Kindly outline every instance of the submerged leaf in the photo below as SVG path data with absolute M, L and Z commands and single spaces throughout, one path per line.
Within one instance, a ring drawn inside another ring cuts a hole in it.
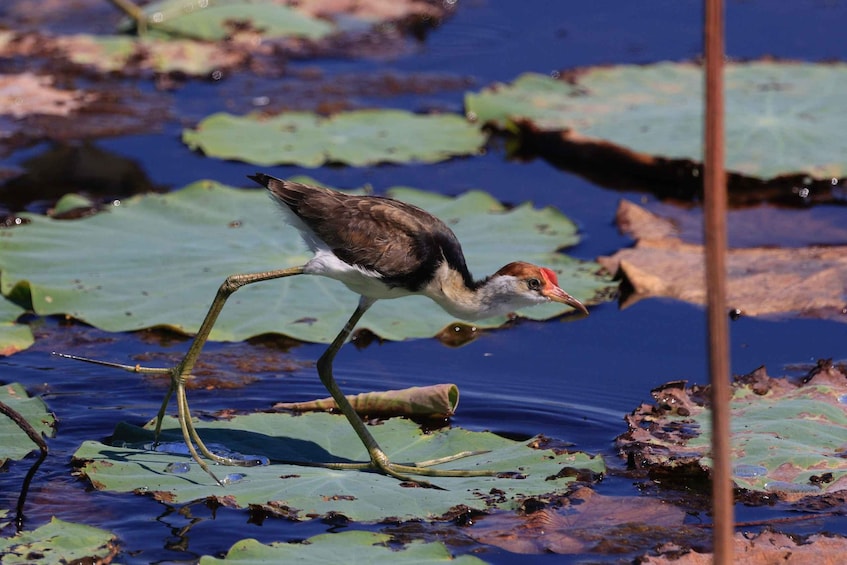
M 275 542 L 267 545 L 253 539 L 246 539 L 235 543 L 223 559 L 204 556 L 200 561 L 200 565 L 210 565 L 216 563 L 287 563 L 291 562 L 322 563 L 333 563 L 339 561 L 339 556 L 343 556 L 346 563 L 412 563 L 422 565 L 440 563 L 449 563 L 457 565 L 469 565 L 485 563 L 476 557 L 469 555 L 454 557 L 442 542 L 413 542 L 399 549 L 389 535 L 372 532 L 354 530 L 319 535 L 308 539 L 301 543 L 287 543 Z
M 285 113 L 270 117 L 259 114 L 238 116 L 220 112 L 206 118 L 198 124 L 196 129 L 183 131 L 183 140 L 190 148 L 201 150 L 207 155 L 224 159 L 233 159 L 261 165 L 296 164 L 308 167 L 317 167 L 327 162 L 338 162 L 358 166 L 387 162 L 438 162 L 454 156 L 477 153 L 485 143 L 486 137 L 480 130 L 459 116 L 447 114 L 435 115 L 421 115 L 399 110 L 361 110 L 335 114 L 326 119 L 313 113 L 297 112 Z
M 3 565 L 39 565 L 73 563 L 109 563 L 118 551 L 115 541 L 116 537 L 113 533 L 90 526 L 63 521 L 54 517 L 50 522 L 32 531 L 22 532 L 10 538 L 0 538 L 0 553 Z
M 398 390 L 367 392 L 347 397 L 355 411 L 361 415 L 374 416 L 422 416 L 434 418 L 443 418 L 452 417 L 459 402 L 459 390 L 455 384 L 437 384 L 423 387 L 414 387 Z M 338 407 L 332 397 L 312 401 L 289 403 L 277 403 L 272 407 L 277 410 L 288 410 L 297 412 L 334 410 Z
M 518 442 L 486 432 L 472 432 L 457 428 L 424 433 L 410 420 L 392 419 L 369 428 L 378 442 L 395 462 L 413 462 L 440 458 L 466 451 L 485 452 L 444 464 L 438 468 L 490 470 L 499 475 L 483 477 L 440 477 L 432 480 L 445 490 L 408 487 L 393 478 L 367 471 L 332 470 L 295 463 L 367 461 L 367 453 L 345 417 L 318 412 L 298 415 L 276 413 L 237 416 L 227 421 L 199 422 L 195 424 L 208 446 L 220 445 L 247 458 L 268 457 L 273 463 L 264 466 L 231 468 L 242 477 L 222 490 L 185 453 L 176 419 L 166 418 L 159 452 L 150 450 L 153 440 L 152 431 L 122 424 L 116 428 L 110 446 L 87 440 L 73 456 L 95 488 L 119 492 L 151 493 L 158 498 L 180 504 L 206 498 L 225 497 L 227 505 L 237 507 L 256 506 L 268 512 L 301 520 L 338 513 L 354 521 L 378 521 L 386 519 L 437 519 L 459 504 L 482 511 L 491 508 L 515 509 L 526 497 L 540 497 L 560 491 L 576 478 L 568 469 L 588 469 L 592 474 L 606 471 L 601 458 L 577 452 L 571 453 L 532 448 L 529 442 Z M 161 451 L 170 445 L 181 451 L 180 455 Z M 226 473 L 227 467 L 215 467 L 215 473 Z
M 797 248 L 781 248 L 763 247 L 727 250 L 727 309 L 736 309 L 746 315 L 758 316 L 791 313 L 812 317 L 820 317 L 845 322 L 845 281 L 847 277 L 847 246 L 810 246 Z M 629 296 L 624 296 L 624 307 L 643 298 L 661 296 L 674 298 L 697 304 L 706 304 L 703 245 L 682 242 L 677 236 L 671 223 L 640 208 L 631 202 L 622 201 L 617 214 L 618 225 L 638 240 L 634 247 L 620 250 L 611 256 L 598 258 L 601 265 L 627 282 L 632 291 Z
M 525 514 L 497 513 L 476 521 L 473 527 L 466 530 L 467 535 L 483 543 L 493 545 L 513 553 L 530 554 L 543 554 L 547 553 L 566 554 L 596 552 L 618 554 L 625 553 L 634 546 L 642 547 L 653 543 L 666 542 L 673 538 L 692 540 L 692 532 L 683 527 L 685 513 L 683 509 L 655 499 L 630 496 L 603 496 L 584 486 L 556 502 L 563 504 Z
M 702 67 L 691 63 L 657 63 L 650 65 L 626 65 L 595 67 L 572 72 L 559 79 L 527 72 L 510 84 L 498 84 L 466 97 L 466 110 L 481 122 L 506 127 L 527 119 L 537 131 L 558 130 L 576 145 L 608 142 L 617 148 L 633 152 L 632 159 L 657 166 L 657 159 L 680 159 L 702 162 Z M 847 89 L 847 63 L 820 64 L 769 61 L 726 64 L 726 166 L 729 171 L 766 179 L 791 174 L 807 174 L 820 180 L 843 176 L 847 171 L 847 145 L 841 132 L 847 129 L 847 114 L 841 111 L 841 96 Z
M 806 383 L 794 384 L 785 379 L 772 379 L 761 369 L 738 379 L 733 383 L 730 407 L 732 427 L 733 480 L 738 488 L 762 492 L 790 500 L 833 493 L 847 489 L 847 382 L 847 376 L 825 361 L 811 375 Z M 653 390 L 656 406 L 643 405 L 627 417 L 630 431 L 616 439 L 619 448 L 639 462 L 673 469 L 694 465 L 707 473 L 712 465 L 710 454 L 711 410 L 708 404 L 708 387 L 686 387 L 678 381 Z
M 310 256 L 295 229 L 288 227 L 264 190 L 237 190 L 210 182 L 200 182 L 170 194 L 133 197 L 102 213 L 67 222 L 28 214 L 29 223 L 5 231 L 0 241 L 0 287 L 6 296 L 13 292 L 28 293 L 37 315 L 66 314 L 108 331 L 127 331 L 161 326 L 187 333 L 196 331 L 221 284 L 228 275 L 302 265 Z M 397 197 L 417 203 L 450 222 L 464 246 L 470 267 L 480 273 L 496 271 L 503 263 L 517 258 L 545 265 L 558 272 L 561 286 L 588 305 L 604 300 L 612 283 L 597 274 L 597 264 L 579 262 L 555 251 L 579 241 L 574 223 L 551 208 L 537 210 L 526 204 L 509 211 L 487 194 L 473 191 L 455 199 L 406 189 L 397 191 Z M 321 277 L 300 276 L 243 287 L 228 301 L 211 335 L 214 340 L 239 341 L 259 334 L 282 333 L 300 340 L 326 342 L 334 337 L 355 308 L 357 297 L 337 281 Z M 388 340 L 432 336 L 455 320 L 427 299 L 415 296 L 402 299 L 402 309 L 390 300 L 378 301 L 359 325 Z M 536 320 L 562 315 L 569 307 L 553 303 L 519 312 Z M 506 322 L 506 316 L 477 322 L 477 327 L 496 327 Z M 491 232 L 500 236 L 497 246 L 491 243 Z
M 46 403 L 39 397 L 29 397 L 22 385 L 15 383 L 0 385 L 0 401 L 10 407 L 23 417 L 37 432 L 50 437 L 54 435 L 55 418 L 47 409 Z M 0 414 L 0 467 L 9 459 L 19 460 L 38 448 L 29 437 L 18 425 L 3 414 Z

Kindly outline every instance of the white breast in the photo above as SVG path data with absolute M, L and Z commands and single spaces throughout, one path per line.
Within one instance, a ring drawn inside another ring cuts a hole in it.
M 323 276 L 340 281 L 351 290 L 356 293 L 373 299 L 386 299 L 397 298 L 410 295 L 410 291 L 400 287 L 390 287 L 383 282 L 379 273 L 346 263 L 340 259 L 325 247 L 319 247 L 315 251 L 315 256 L 304 266 L 304 273 Z

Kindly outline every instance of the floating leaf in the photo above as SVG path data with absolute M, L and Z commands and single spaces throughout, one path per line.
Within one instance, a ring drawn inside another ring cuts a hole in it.
M 109 563 L 118 551 L 115 541 L 116 536 L 110 532 L 89 526 L 62 521 L 54 517 L 50 522 L 32 531 L 22 532 L 10 538 L 0 538 L 0 553 L 3 565 L 37 565 L 79 563 Z
M 727 308 L 737 309 L 744 314 L 753 316 L 793 313 L 845 322 L 844 282 L 847 278 L 847 246 L 811 246 L 798 248 L 780 248 L 764 247 L 728 250 L 727 255 Z M 629 202 L 621 201 L 617 215 L 619 225 L 638 240 L 635 247 L 620 250 L 611 256 L 597 259 L 605 268 L 626 280 L 633 292 L 623 300 L 625 307 L 645 297 L 665 296 L 697 304 L 706 304 L 703 245 L 683 243 L 675 234 L 675 227 L 666 220 L 648 212 Z
M 0 298 L 0 355 L 10 355 L 14 353 L 29 348 L 34 342 L 34 337 L 31 330 L 28 325 L 15 322 L 26 311 L 5 298 Z
M 335 27 L 327 21 L 315 18 L 293 8 L 266 0 L 208 0 L 204 2 L 197 2 L 193 0 L 160 0 L 144 7 L 144 12 L 148 17 L 148 24 L 153 33 L 179 37 L 186 37 L 211 41 L 217 41 L 225 39 L 245 26 L 260 32 L 264 37 L 302 37 L 312 39 L 319 39 L 333 32 Z
M 569 73 L 561 80 L 538 74 L 524 74 L 509 85 L 499 84 L 466 96 L 466 110 L 481 122 L 508 128 L 517 121 L 528 120 L 539 131 L 560 130 L 565 138 L 576 144 L 595 144 L 601 140 L 634 153 L 633 159 L 651 163 L 655 157 L 701 162 L 702 158 L 703 69 L 698 65 L 687 63 L 659 63 L 650 65 L 627 65 L 590 68 Z M 841 111 L 842 92 L 847 91 L 847 63 L 822 64 L 775 62 L 746 62 L 725 65 L 726 103 L 726 166 L 729 171 L 766 179 L 789 174 L 807 174 L 819 179 L 843 176 L 847 171 L 847 146 L 842 132 L 847 128 L 847 114 Z
M 0 401 L 12 408 L 19 414 L 38 432 L 49 437 L 54 435 L 55 418 L 47 409 L 46 405 L 40 397 L 29 397 L 23 387 L 18 383 L 0 385 Z M 0 467 L 9 459 L 19 460 L 38 448 L 23 430 L 14 422 L 0 413 Z
M 807 382 L 797 385 L 785 379 L 771 379 L 762 368 L 733 382 L 731 403 L 733 479 L 737 487 L 771 494 L 791 500 L 808 496 L 823 495 L 847 489 L 847 388 L 847 377 L 829 363 L 822 363 Z M 712 463 L 710 455 L 711 417 L 708 387 L 685 387 L 683 382 L 668 384 L 653 391 L 656 406 L 643 405 L 627 417 L 629 431 L 617 439 L 619 448 L 645 464 L 675 469 L 693 465 L 708 473 Z
M 128 331 L 162 326 L 185 333 L 196 332 L 220 284 L 229 274 L 260 271 L 303 264 L 310 256 L 295 229 L 288 226 L 264 190 L 237 190 L 209 182 L 200 182 L 173 193 L 130 198 L 104 212 L 77 220 L 63 221 L 28 214 L 29 223 L 5 231 L 0 239 L 0 287 L 6 296 L 13 292 L 28 293 L 37 315 L 67 314 L 108 331 Z M 519 258 L 548 266 L 559 273 L 561 286 L 587 304 L 599 302 L 612 286 L 608 279 L 596 276 L 597 264 L 578 262 L 555 251 L 579 240 L 572 222 L 552 208 L 537 210 L 526 204 L 508 211 L 485 192 L 470 192 L 456 199 L 405 189 L 392 194 L 417 203 L 449 221 L 464 244 L 470 267 L 480 273 L 492 273 L 506 262 Z M 300 276 L 245 287 L 230 299 L 212 333 L 212 339 L 235 341 L 266 333 L 282 333 L 304 341 L 329 342 L 355 309 L 357 297 L 340 283 L 321 277 Z M 368 313 L 360 325 L 389 340 L 432 336 L 455 320 L 427 298 L 405 297 L 401 309 L 392 301 L 379 301 Z M 557 316 L 570 309 L 558 303 L 519 312 L 536 320 Z M 502 316 L 477 323 L 477 327 L 497 327 L 507 320 Z M 500 236 L 495 246 L 491 241 L 491 232 Z
M 263 544 L 253 539 L 242 540 L 233 545 L 225 557 L 221 559 L 205 556 L 200 561 L 200 565 L 210 565 L 216 563 L 277 563 L 300 562 L 320 564 L 337 562 L 342 554 L 346 563 L 413 563 L 422 565 L 440 563 L 449 563 L 457 565 L 469 565 L 485 563 L 476 557 L 469 555 L 453 557 L 442 542 L 413 542 L 399 549 L 389 535 L 366 531 L 354 530 L 319 535 L 308 539 L 301 543 L 279 543 Z
M 485 144 L 486 136 L 476 127 L 460 116 L 448 114 L 434 115 L 421 115 L 399 110 L 360 110 L 335 114 L 327 118 L 304 112 L 285 113 L 270 117 L 259 114 L 240 116 L 223 113 L 213 114 L 199 123 L 196 129 L 183 131 L 183 140 L 190 148 L 201 150 L 207 155 L 219 158 L 239 160 L 260 165 L 295 164 L 316 168 L 326 162 L 340 162 L 355 166 L 361 166 L 385 162 L 398 163 L 413 161 L 430 163 L 445 160 L 453 156 L 475 154 Z
M 445 490 L 406 487 L 396 479 L 372 472 L 328 469 L 275 462 L 267 466 L 230 468 L 241 479 L 221 489 L 187 456 L 145 449 L 154 439 L 151 431 L 120 423 L 109 446 L 91 440 L 84 443 L 74 456 L 82 471 L 97 489 L 121 492 L 151 493 L 158 498 L 179 504 L 210 497 L 226 499 L 226 505 L 238 507 L 255 506 L 297 520 L 339 513 L 355 521 L 379 521 L 390 517 L 398 519 L 433 519 L 444 515 L 460 503 L 472 509 L 515 508 L 527 497 L 540 497 L 564 489 L 581 468 L 597 474 L 605 471 L 602 459 L 577 452 L 569 454 L 543 448 L 543 441 L 518 442 L 486 432 L 472 432 L 457 428 L 426 433 L 409 420 L 392 419 L 369 428 L 383 448 L 396 463 L 435 459 L 466 451 L 486 450 L 484 454 L 465 458 L 439 466 L 446 469 L 484 469 L 501 473 L 490 477 L 441 477 L 432 480 Z M 268 457 L 271 461 L 306 462 L 367 461 L 367 453 L 344 416 L 321 413 L 295 415 L 276 413 L 239 416 L 227 421 L 197 422 L 195 426 L 207 445 L 219 445 L 250 458 Z M 184 450 L 176 419 L 166 418 L 162 446 L 174 442 Z M 214 472 L 225 474 L 228 468 L 217 466 Z
M 459 388 L 454 384 L 438 384 L 422 387 L 412 387 L 400 390 L 376 391 L 346 396 L 357 413 L 371 417 L 380 416 L 421 416 L 433 418 L 446 418 L 454 415 L 459 399 Z M 288 410 L 297 412 L 316 411 L 328 411 L 336 409 L 337 405 L 332 397 L 312 401 L 289 403 L 277 403 L 272 407 L 277 410 Z

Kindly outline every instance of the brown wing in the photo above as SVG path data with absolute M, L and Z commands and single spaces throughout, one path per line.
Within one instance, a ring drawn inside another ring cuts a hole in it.
M 286 205 L 322 240 L 344 261 L 380 273 L 388 283 L 416 290 L 431 278 L 438 265 L 446 259 L 461 272 L 467 272 L 459 241 L 449 227 L 440 220 L 420 208 L 385 197 L 347 195 L 333 190 L 257 175 L 256 181 L 266 186 L 276 198 Z

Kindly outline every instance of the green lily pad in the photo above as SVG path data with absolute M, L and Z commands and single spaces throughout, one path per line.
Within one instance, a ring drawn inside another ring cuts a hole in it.
M 32 531 L 22 532 L 10 538 L 0 538 L 0 553 L 3 565 L 37 565 L 79 563 L 109 563 L 116 554 L 115 535 L 110 532 L 89 526 L 62 521 L 54 517 L 50 522 Z
M 20 384 L 11 383 L 4 385 L 0 385 L 0 401 L 10 407 L 17 412 L 38 432 L 49 437 L 54 435 L 55 418 L 48 410 L 46 405 L 40 397 L 29 397 L 25 390 Z M 0 467 L 9 459 L 19 460 L 38 448 L 16 423 L 0 413 Z
M 307 167 L 317 167 L 327 162 L 342 162 L 356 167 L 380 163 L 400 163 L 413 161 L 428 163 L 442 161 L 454 156 L 474 154 L 481 150 L 487 139 L 481 130 L 460 116 L 448 114 L 421 115 L 399 110 L 361 110 L 335 114 L 327 118 L 312 113 L 294 112 L 268 116 L 256 113 L 243 116 L 221 113 L 213 114 L 199 123 L 196 129 L 183 131 L 183 141 L 191 148 L 217 158 L 238 160 L 259 165 L 295 164 Z
M 391 536 L 379 533 L 356 530 L 318 535 L 308 539 L 303 543 L 283 543 L 277 542 L 265 545 L 254 539 L 245 539 L 234 544 L 225 557 L 221 559 L 205 556 L 200 560 L 200 565 L 208 565 L 216 563 L 284 563 L 292 562 L 321 564 L 337 562 L 342 554 L 346 563 L 409 563 L 422 564 L 449 563 L 457 565 L 481 564 L 485 562 L 474 556 L 468 555 L 453 557 L 442 542 L 413 542 L 400 548 L 394 544 Z
M 277 463 L 255 467 L 214 467 L 215 473 L 235 473 L 244 477 L 220 488 L 187 455 L 147 450 L 153 440 L 153 431 L 119 423 L 109 446 L 95 441 L 84 442 L 74 456 L 82 471 L 97 489 L 120 492 L 152 493 L 158 498 L 179 504 L 211 497 L 225 499 L 229 507 L 257 506 L 293 519 L 303 519 L 339 513 L 354 521 L 379 521 L 390 517 L 400 519 L 435 519 L 461 503 L 479 511 L 493 508 L 516 509 L 526 497 L 539 497 L 565 489 L 575 478 L 575 469 L 587 469 L 597 474 L 605 471 L 602 459 L 578 452 L 572 453 L 544 449 L 541 438 L 522 443 L 487 432 L 473 432 L 457 428 L 426 433 L 410 420 L 392 419 L 370 427 L 372 434 L 395 462 L 431 460 L 469 450 L 488 452 L 439 466 L 446 469 L 486 469 L 501 475 L 488 477 L 439 477 L 432 480 L 445 490 L 406 487 L 396 479 L 372 472 L 352 470 L 331 470 L 300 465 Z M 196 422 L 196 428 L 207 445 L 219 445 L 248 457 L 266 457 L 273 461 L 302 462 L 367 461 L 367 453 L 344 416 L 322 413 L 296 415 L 278 413 L 238 416 L 226 421 Z M 185 450 L 175 417 L 165 419 L 162 449 Z M 168 472 L 175 468 L 182 471 L 190 461 L 187 472 Z
M 771 379 L 762 368 L 733 382 L 730 408 L 733 467 L 733 479 L 737 487 L 789 498 L 823 495 L 847 489 L 847 460 L 844 456 L 847 445 L 847 377 L 830 363 L 823 362 L 806 383 L 795 384 L 785 379 Z M 710 454 L 711 430 L 711 411 L 708 405 L 709 387 L 685 387 L 683 381 L 668 384 L 653 391 L 657 406 L 644 405 L 627 417 L 630 430 L 617 439 L 618 447 L 645 463 L 670 468 L 699 468 L 708 473 L 712 463 Z
M 20 324 L 15 321 L 26 311 L 12 302 L 4 298 L 0 298 L 0 355 L 10 355 L 14 353 L 29 348 L 34 342 L 34 337 L 29 326 L 25 324 Z
M 563 81 L 537 74 L 523 74 L 511 84 L 499 84 L 466 96 L 466 111 L 481 122 L 507 127 L 517 120 L 529 120 L 539 130 L 562 130 L 573 143 L 605 141 L 638 153 L 666 158 L 702 161 L 703 69 L 698 65 L 687 63 L 659 63 L 651 65 L 628 65 L 591 68 L 571 73 Z M 843 176 L 847 170 L 847 146 L 841 133 L 847 128 L 847 114 L 843 113 L 842 95 L 847 89 L 847 63 L 824 64 L 769 62 L 727 63 L 725 70 L 726 113 L 726 167 L 730 171 L 765 179 L 790 174 L 807 174 L 818 179 Z
M 311 39 L 320 39 L 332 33 L 335 28 L 331 23 L 308 15 L 296 9 L 267 0 L 210 0 L 200 3 L 194 0 L 163 0 L 146 5 L 143 10 L 147 17 L 149 30 L 152 34 L 169 36 L 186 37 L 211 41 L 223 40 L 245 25 L 269 38 L 284 37 L 301 37 Z
M 26 215 L 29 223 L 5 231 L 0 243 L 0 289 L 5 296 L 16 292 L 29 298 L 38 315 L 66 314 L 108 331 L 128 331 L 161 326 L 185 333 L 196 332 L 220 285 L 229 274 L 261 271 L 304 264 L 310 256 L 296 231 L 283 222 L 281 215 L 264 190 L 237 190 L 211 182 L 200 182 L 170 194 L 133 197 L 106 211 L 80 219 L 62 221 L 36 215 Z M 393 195 L 418 204 L 450 222 L 464 244 L 470 267 L 478 273 L 491 273 L 510 260 L 520 259 L 545 265 L 559 273 L 561 286 L 588 305 L 604 300 L 613 286 L 609 279 L 597 275 L 598 264 L 579 262 L 555 251 L 578 241 L 575 224 L 552 208 L 537 210 L 527 203 L 508 211 L 485 192 L 470 192 L 455 199 L 407 189 L 398 189 Z M 335 336 L 355 308 L 358 297 L 336 281 L 320 277 L 300 276 L 248 286 L 234 295 L 224 309 L 211 336 L 213 340 L 238 341 L 261 334 L 282 333 L 303 341 L 328 342 Z M 360 325 L 389 340 L 434 336 L 455 320 L 423 296 L 403 298 L 402 309 L 393 301 L 379 301 L 368 313 Z M 570 308 L 559 303 L 518 312 L 536 320 L 559 316 Z M 504 316 L 476 323 L 477 327 L 497 327 L 507 320 Z M 498 233 L 498 241 L 492 244 L 491 233 Z

